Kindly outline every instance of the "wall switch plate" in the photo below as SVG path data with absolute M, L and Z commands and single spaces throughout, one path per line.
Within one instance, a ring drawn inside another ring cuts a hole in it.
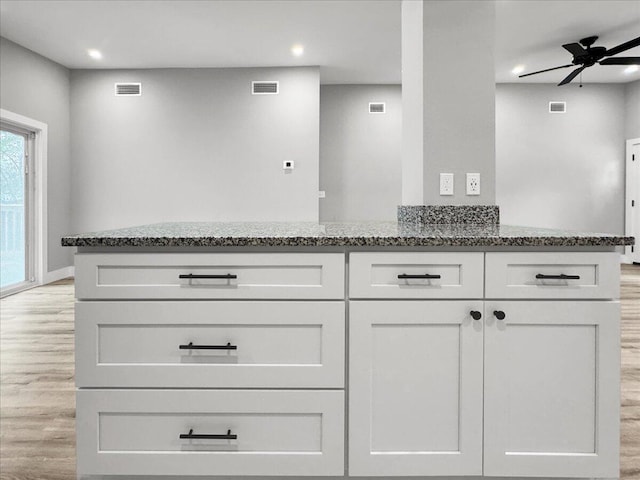
M 454 173 L 440 173 L 440 195 L 454 195 Z
M 294 162 L 292 161 L 283 161 L 283 169 L 286 170 L 293 170 L 294 168 Z
M 326 195 L 325 191 L 321 191 L 323 190 L 319 191 L 319 198 L 325 198 L 326 196 Z
M 480 195 L 480 173 L 466 173 L 466 195 Z

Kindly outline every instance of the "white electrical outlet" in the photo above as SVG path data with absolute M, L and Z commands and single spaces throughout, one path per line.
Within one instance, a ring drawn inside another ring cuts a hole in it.
M 466 173 L 466 195 L 480 195 L 480 173 Z
M 440 195 L 454 195 L 454 173 L 440 173 Z
M 326 196 L 326 192 L 322 190 L 320 190 L 319 193 L 319 198 L 325 198 Z

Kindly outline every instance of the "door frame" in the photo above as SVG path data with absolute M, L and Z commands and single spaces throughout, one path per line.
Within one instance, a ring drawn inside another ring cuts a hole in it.
M 632 150 L 634 145 L 640 145 L 640 137 L 626 140 L 625 167 L 625 235 L 636 237 L 635 251 L 631 253 L 631 246 L 626 246 L 623 259 L 627 263 L 640 262 L 640 225 L 636 225 L 634 230 L 634 222 L 633 220 L 634 208 L 640 208 L 640 158 L 636 158 L 634 163 L 632 159 Z M 632 201 L 636 203 L 635 207 L 631 207 Z
M 48 125 L 40 121 L 0 108 L 0 119 L 3 123 L 31 131 L 35 133 L 33 141 L 32 164 L 34 169 L 31 173 L 34 177 L 33 182 L 34 190 L 32 199 L 33 209 L 33 272 L 35 280 L 28 288 L 44 284 L 47 272 L 48 259 L 47 250 L 48 245 L 47 238 L 47 159 Z M 15 293 L 14 289 L 3 289 L 2 296 Z M 20 290 L 26 289 L 22 286 Z

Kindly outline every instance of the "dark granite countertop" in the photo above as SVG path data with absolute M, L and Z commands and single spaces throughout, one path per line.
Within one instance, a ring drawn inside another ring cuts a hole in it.
M 279 247 L 318 246 L 371 247 L 419 247 L 440 246 L 461 247 L 494 246 L 539 247 L 606 247 L 634 244 L 634 237 L 595 233 L 587 233 L 550 229 L 491 224 L 440 224 L 418 225 L 390 222 L 315 223 L 311 222 L 178 222 L 155 224 L 67 236 L 62 238 L 62 246 L 91 247 L 223 247 L 246 246 Z

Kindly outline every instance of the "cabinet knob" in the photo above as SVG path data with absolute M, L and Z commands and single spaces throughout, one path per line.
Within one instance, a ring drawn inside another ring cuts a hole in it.
M 493 312 L 494 316 L 499 320 L 504 320 L 506 316 L 505 312 L 497 310 Z
M 475 320 L 479 320 L 483 317 L 482 316 L 481 312 L 472 310 L 470 313 L 471 317 Z

